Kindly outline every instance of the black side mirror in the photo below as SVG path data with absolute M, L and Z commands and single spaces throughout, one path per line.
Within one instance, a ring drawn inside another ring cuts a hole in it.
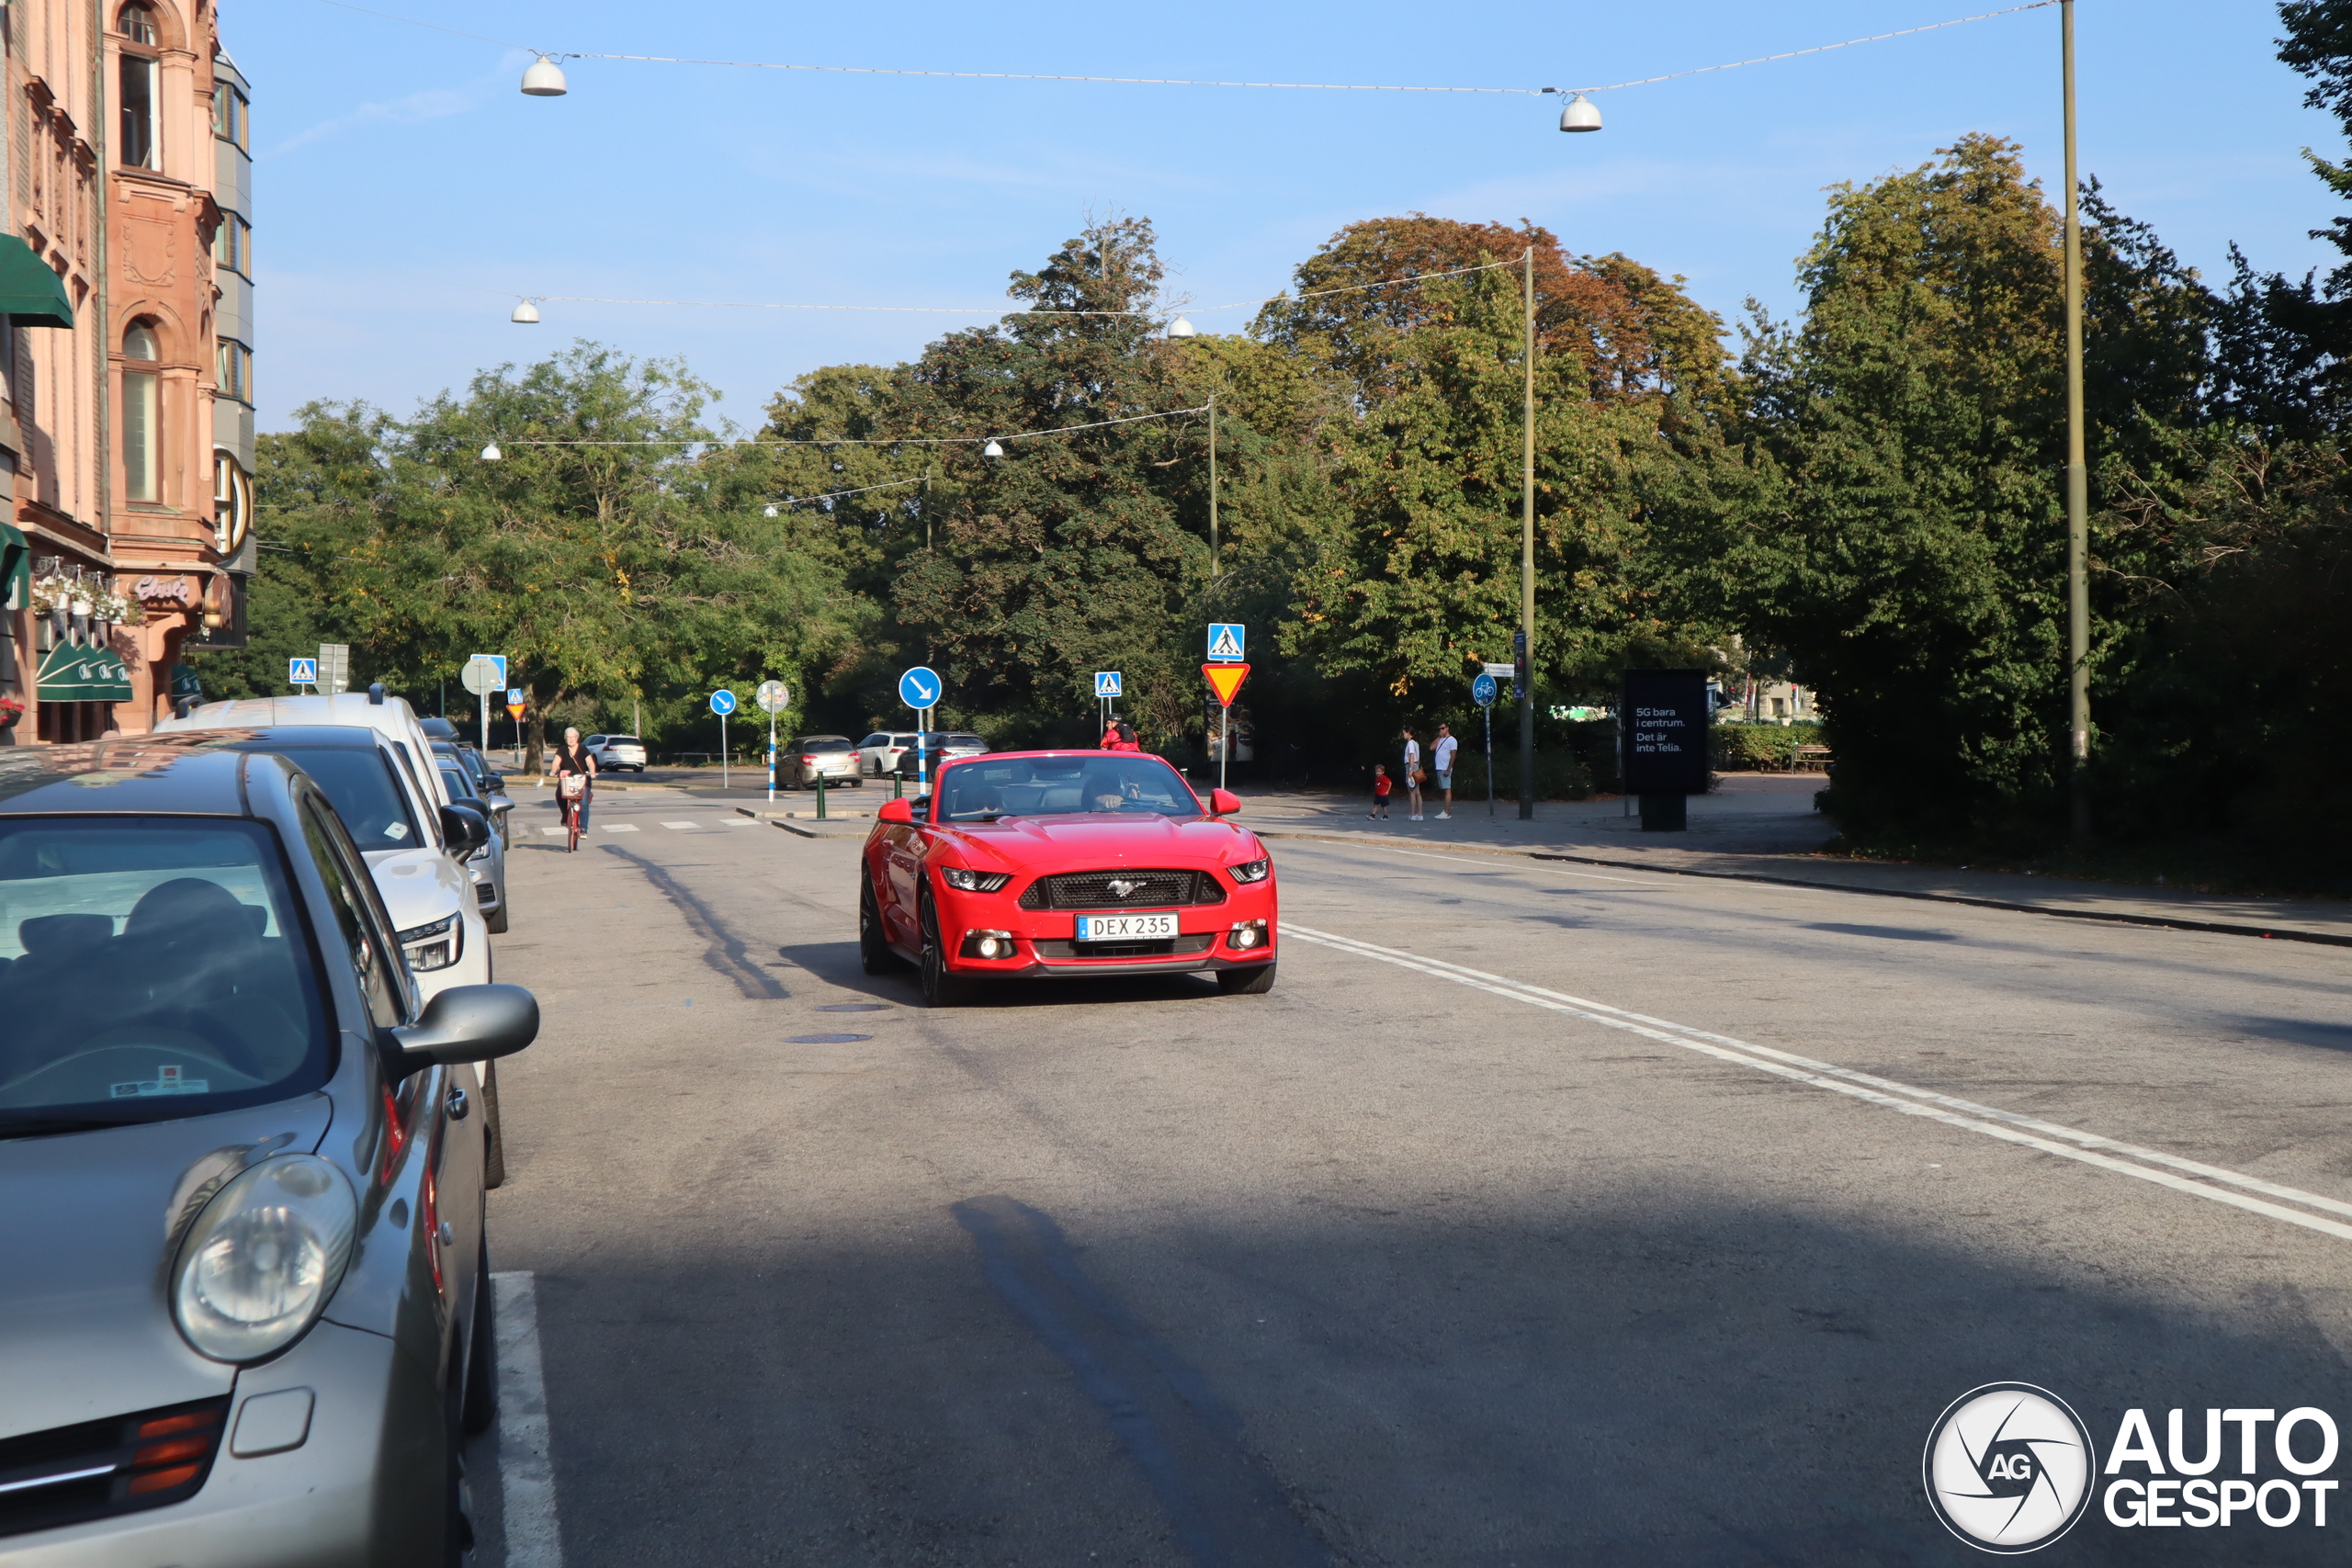
M 484 775 L 484 785 L 488 791 L 503 795 L 506 792 L 503 773 L 494 772 L 486 772 Z
M 441 807 L 439 816 L 444 838 L 451 847 L 467 855 L 481 848 L 490 840 L 491 829 L 488 822 L 481 813 L 468 806 L 451 804 Z
M 379 1032 L 391 1074 L 402 1077 L 434 1066 L 482 1062 L 520 1052 L 533 1043 L 539 1027 L 539 1009 L 533 994 L 521 987 L 496 984 L 454 987 L 431 998 L 416 1022 Z

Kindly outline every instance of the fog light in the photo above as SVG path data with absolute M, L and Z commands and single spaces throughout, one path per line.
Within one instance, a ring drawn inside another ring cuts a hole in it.
M 986 959 L 1009 958 L 1014 956 L 1016 949 L 1012 933 L 1003 931 L 971 931 L 967 932 L 961 944 L 961 956 Z
M 999 940 L 991 936 L 983 938 L 978 944 L 978 950 L 981 956 L 988 958 L 993 958 L 999 956 L 1001 949 Z
M 1247 922 L 1238 922 L 1229 929 L 1227 945 L 1235 951 L 1248 951 L 1263 944 L 1267 939 L 1266 923 L 1261 920 Z

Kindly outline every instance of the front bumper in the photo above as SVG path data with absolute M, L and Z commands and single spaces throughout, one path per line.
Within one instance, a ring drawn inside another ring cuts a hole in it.
M 1022 910 L 1010 893 L 973 894 L 949 890 L 935 900 L 947 971 L 961 979 L 1104 976 L 1199 972 L 1258 967 L 1274 961 L 1279 943 L 1276 901 L 1272 886 L 1230 888 L 1226 903 L 1176 908 L 1179 934 L 1167 953 L 1086 954 L 1074 941 L 1076 912 Z M 975 932 L 1009 937 L 1009 953 L 986 959 L 967 951 Z M 1252 933 L 1249 946 L 1238 945 L 1234 937 L 1244 928 Z
M 322 1321 L 278 1360 L 240 1373 L 227 1436 L 202 1488 L 185 1503 L 49 1530 L 0 1538 L 0 1559 L 13 1568 L 363 1568 L 438 1561 L 443 1503 L 441 1401 L 434 1375 L 382 1336 Z M 307 1433 L 297 1447 L 247 1458 L 237 1457 L 238 1425 L 252 1396 L 299 1389 L 313 1395 Z

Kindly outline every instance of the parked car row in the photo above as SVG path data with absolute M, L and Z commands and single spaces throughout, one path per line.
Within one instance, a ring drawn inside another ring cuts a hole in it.
M 990 750 L 981 737 L 972 733 L 932 730 L 922 732 L 876 732 L 856 744 L 860 772 L 868 776 L 880 777 L 901 772 L 911 778 L 920 771 L 934 773 L 943 761 L 985 754 Z
M 499 1179 L 494 1060 L 533 1042 L 539 1012 L 528 991 L 493 984 L 485 908 L 504 923 L 503 883 L 482 857 L 497 841 L 470 767 L 436 750 L 406 705 L 379 693 L 206 705 L 149 735 L 0 750 L 0 1191 L 11 1193 L 13 1269 L 0 1272 L 0 1560 L 50 1565 L 460 1562 L 471 1539 L 463 1438 L 496 1419 L 493 1309 L 483 1191 Z

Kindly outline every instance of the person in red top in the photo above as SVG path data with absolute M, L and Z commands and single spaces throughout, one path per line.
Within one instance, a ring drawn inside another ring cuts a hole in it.
M 1141 748 L 1133 727 L 1125 718 L 1114 718 L 1106 728 L 1100 744 L 1100 749 L 1114 751 L 1140 752 Z
M 1373 789 L 1375 809 L 1368 814 L 1368 818 L 1386 818 L 1388 815 L 1389 802 L 1392 782 L 1384 764 L 1375 764 L 1373 784 Z

